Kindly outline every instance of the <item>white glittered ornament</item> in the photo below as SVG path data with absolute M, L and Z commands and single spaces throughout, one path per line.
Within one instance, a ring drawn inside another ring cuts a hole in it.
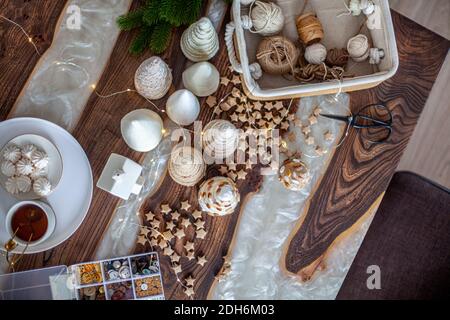
M 199 20 L 187 28 L 182 35 L 180 43 L 181 49 L 185 56 L 190 60 L 194 62 L 205 61 L 210 59 L 219 51 L 219 41 L 217 33 L 211 22 L 207 17 L 204 17 Z
M 211 95 L 216 92 L 219 86 L 220 80 L 220 74 L 215 66 L 208 62 L 200 62 L 191 66 L 183 72 L 182 78 L 185 88 L 189 90 L 197 96 L 201 97 L 205 97 Z
M 162 97 L 167 93 L 171 86 L 173 78 L 171 70 L 165 62 L 159 56 L 153 56 L 142 63 L 136 71 L 134 80 L 136 91 L 144 97 L 151 100 L 163 98 Z
M 138 109 L 127 114 L 121 121 L 121 129 L 122 137 L 129 147 L 138 152 L 148 152 L 155 148 L 161 140 L 163 135 L 163 122 L 160 116 L 156 113 L 147 109 Z
M 177 124 L 182 126 L 186 126 L 192 124 L 197 118 L 200 112 L 200 106 L 199 102 L 197 98 L 193 93 L 186 89 L 182 89 L 175 92 L 170 96 L 167 102 L 166 107 L 166 111 L 169 118 Z

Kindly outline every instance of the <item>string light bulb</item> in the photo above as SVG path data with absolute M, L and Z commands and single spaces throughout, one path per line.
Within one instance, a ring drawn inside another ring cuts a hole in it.
M 0 14 L 0 18 L 10 23 L 19 28 L 21 32 L 25 35 L 28 41 L 28 42 L 32 44 L 36 52 L 40 57 L 41 55 L 41 54 L 38 49 L 32 38 L 20 24 Z

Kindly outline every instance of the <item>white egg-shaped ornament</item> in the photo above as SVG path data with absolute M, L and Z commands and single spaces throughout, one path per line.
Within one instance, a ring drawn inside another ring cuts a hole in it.
M 166 104 L 166 111 L 168 116 L 172 121 L 181 126 L 187 126 L 193 123 L 197 119 L 200 112 L 200 106 L 198 98 L 190 91 L 185 89 L 183 89 L 174 92 L 169 98 Z
M 159 99 L 166 95 L 172 84 L 173 77 L 172 72 L 168 65 L 158 56 L 153 56 L 142 63 L 136 71 L 134 80 L 135 84 L 135 87 L 139 94 L 148 99 L 153 100 Z
M 219 86 L 220 82 L 220 74 L 215 66 L 208 62 L 200 62 L 191 66 L 183 72 L 182 76 L 184 87 L 199 97 L 206 97 L 216 92 Z
M 161 141 L 163 134 L 163 122 L 160 116 L 156 113 L 147 109 L 138 109 L 127 114 L 121 121 L 121 130 L 122 136 L 127 145 L 132 149 L 139 152 L 148 152 L 154 149 Z

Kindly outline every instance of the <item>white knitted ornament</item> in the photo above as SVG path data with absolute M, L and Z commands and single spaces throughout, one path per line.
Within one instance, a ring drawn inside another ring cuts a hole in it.
M 139 94 L 148 99 L 153 100 L 160 99 L 167 93 L 171 86 L 173 78 L 172 73 L 168 65 L 158 56 L 153 56 L 142 63 L 136 71 L 134 80 L 135 84 L 135 87 Z

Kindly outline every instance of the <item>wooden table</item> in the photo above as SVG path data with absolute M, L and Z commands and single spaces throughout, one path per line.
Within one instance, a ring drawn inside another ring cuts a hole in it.
M 309 279 L 340 235 L 351 233 L 353 227 L 385 190 L 411 135 L 449 47 L 449 42 L 400 15 L 392 11 L 400 59 L 400 67 L 395 77 L 374 89 L 351 93 L 351 106 L 353 111 L 368 103 L 385 102 L 394 111 L 394 134 L 387 144 L 375 146 L 366 145 L 352 132 L 345 142 L 335 153 L 329 167 L 308 204 L 305 218 L 300 222 L 286 247 L 285 266 L 288 271 Z M 139 95 L 119 95 L 113 100 L 100 99 L 93 94 L 89 100 L 78 126 L 73 133 L 85 150 L 91 162 L 95 184 L 111 152 L 118 153 L 138 161 L 142 161 L 143 155 L 131 151 L 121 139 L 119 122 L 123 116 L 137 107 L 147 105 Z M 94 259 L 96 249 L 118 203 L 116 198 L 96 188 L 91 208 L 83 224 L 71 238 L 53 250 L 48 261 L 49 252 L 25 256 L 17 269 L 24 270 L 62 264 L 68 265 Z M 0 121 L 5 119 L 38 58 L 31 47 L 18 40 L 18 32 L 0 21 L 0 67 L 4 71 L 0 76 Z M 197 277 L 195 298 L 200 299 L 206 298 L 231 244 L 239 217 L 240 207 L 236 214 L 222 219 L 207 219 L 207 227 L 214 239 L 199 248 L 209 256 L 209 262 L 205 268 L 199 269 L 194 266 L 188 271 Z M 19 9 L 16 3 L 1 0 L 0 8 L 5 15 L 21 23 L 34 34 L 39 35 L 38 46 L 42 53 L 50 44 L 55 25 L 65 1 L 36 1 L 24 3 Z M 133 75 L 139 64 L 150 55 L 137 57 L 129 56 L 127 49 L 134 33 L 127 32 L 120 35 L 109 62 L 97 87 L 100 92 L 115 92 L 133 86 Z M 173 69 L 174 81 L 173 91 L 180 85 L 182 72 L 186 64 L 186 60 L 178 48 L 182 29 L 174 34 L 171 45 L 163 57 Z M 173 206 L 186 199 L 195 202 L 196 188 L 184 188 L 174 184 L 169 177 L 161 185 L 159 194 L 171 194 L 169 201 Z M 174 299 L 186 299 L 185 295 L 168 266 L 168 261 L 162 259 L 162 266 L 166 297 Z M 223 40 L 223 29 L 222 25 L 220 53 L 212 60 L 222 74 L 227 72 L 228 60 Z M 257 190 L 261 180 L 253 175 L 241 187 L 245 195 Z M 156 196 L 146 202 L 143 209 L 153 208 L 160 199 Z M 211 118 L 211 110 L 203 108 L 200 119 Z M 137 253 L 147 249 L 137 246 Z M 156 103 L 163 106 L 165 99 Z

